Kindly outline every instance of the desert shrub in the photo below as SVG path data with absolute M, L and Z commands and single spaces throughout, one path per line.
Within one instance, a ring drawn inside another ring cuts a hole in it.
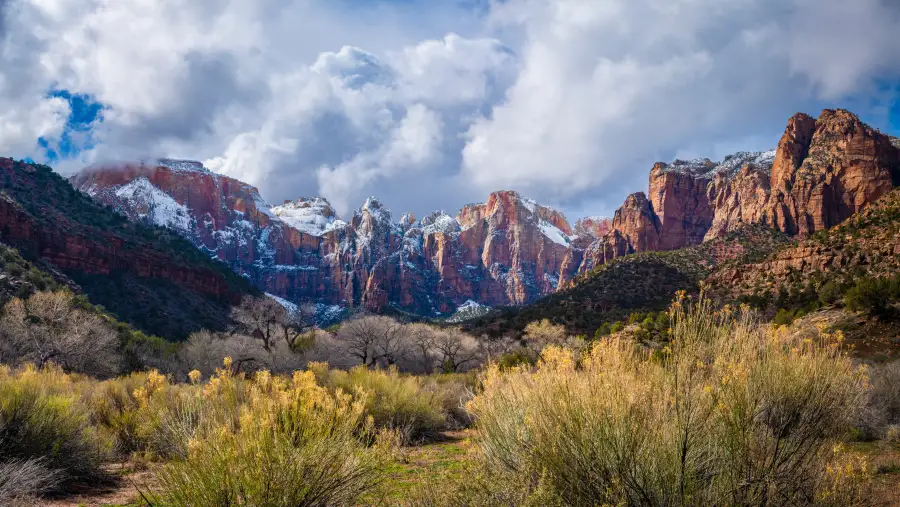
M 786 326 L 792 324 L 797 317 L 794 311 L 788 309 L 782 308 L 777 311 L 772 321 L 775 326 Z
M 247 403 L 240 408 L 238 419 L 225 423 L 205 426 L 190 440 L 187 457 L 165 464 L 157 474 L 160 486 L 154 504 L 175 506 L 222 505 L 309 506 L 348 505 L 376 486 L 380 476 L 379 469 L 386 454 L 379 445 L 368 448 L 359 440 L 360 432 L 365 440 L 374 430 L 365 424 L 364 399 L 355 400 L 348 394 L 333 392 L 317 385 L 311 372 L 296 372 L 292 379 L 274 378 L 264 371 L 246 381 L 233 377 L 228 370 L 221 370 L 204 388 L 204 396 L 212 403 L 237 396 L 233 389 L 247 389 Z
M 900 426 L 900 361 L 891 363 L 875 365 L 870 368 L 870 381 L 871 387 L 865 409 L 861 412 L 859 420 L 859 435 L 861 439 L 870 440 L 881 438 L 886 438 L 892 427 Z
M 446 399 L 441 396 L 434 384 L 426 378 L 400 374 L 395 368 L 385 369 L 368 369 L 362 366 L 353 367 L 348 371 L 329 369 L 326 363 L 310 363 L 309 370 L 313 373 L 318 384 L 334 392 L 349 393 L 361 403 L 366 416 L 371 417 L 377 428 L 398 430 L 406 442 L 433 435 L 445 428 L 447 424 L 447 410 L 443 404 Z
M 805 505 L 851 495 L 857 477 L 829 477 L 829 466 L 844 458 L 833 453 L 833 442 L 850 428 L 864 398 L 867 376 L 842 353 L 837 343 L 821 344 L 766 327 L 748 309 L 715 311 L 707 300 L 691 305 L 680 299 L 672 309 L 673 338 L 665 355 L 649 361 L 649 351 L 619 337 L 597 342 L 584 357 L 556 347 L 545 350 L 537 369 L 488 370 L 483 380 L 485 389 L 469 405 L 476 419 L 486 465 L 514 476 L 524 476 L 566 505 Z M 823 336 L 822 342 L 840 338 Z
M 108 446 L 90 425 L 87 407 L 82 402 L 79 388 L 71 377 L 54 367 L 38 370 L 30 366 L 20 371 L 11 371 L 5 367 L 0 367 L 0 462 L 39 460 L 47 469 L 56 473 L 61 482 L 67 482 L 94 479 L 102 476 L 101 465 L 106 455 Z
M 66 291 L 36 293 L 26 300 L 14 298 L 3 308 L 3 315 L 0 319 L 0 338 L 4 343 L 6 362 L 34 363 L 40 366 L 50 363 L 59 364 L 69 371 L 88 373 L 97 376 L 110 376 L 120 372 L 122 364 L 117 333 L 101 316 L 78 308 L 74 296 Z
M 44 461 L 40 459 L 32 459 L 28 460 L 13 460 L 0 463 L 0 505 L 8 506 L 29 505 L 36 505 L 36 497 L 57 487 L 60 481 L 60 473 L 44 466 Z
M 866 312 L 880 316 L 889 316 L 896 313 L 893 304 L 900 300 L 900 275 L 889 278 L 878 278 L 864 277 L 858 280 L 856 284 L 847 291 L 844 298 L 845 304 L 849 310 Z
M 124 456 L 139 454 L 145 458 L 184 456 L 188 440 L 203 418 L 208 418 L 199 399 L 199 389 L 180 384 L 173 384 L 164 376 L 154 370 L 147 373 L 137 373 L 116 379 L 100 382 L 90 392 L 91 423 L 112 437 L 115 451 Z

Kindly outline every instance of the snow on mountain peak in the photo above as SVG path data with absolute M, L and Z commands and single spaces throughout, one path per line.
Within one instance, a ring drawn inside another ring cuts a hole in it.
M 442 211 L 436 211 L 424 216 L 420 222 L 424 234 L 442 233 L 447 234 L 460 231 L 460 226 L 456 219 L 448 215 Z
M 315 236 L 320 236 L 330 231 L 346 227 L 347 223 L 337 218 L 333 209 L 328 201 L 322 197 L 305 198 L 301 197 L 294 201 L 287 201 L 283 205 L 270 208 L 273 214 L 289 226 L 301 232 Z
M 191 160 L 183 160 L 164 158 L 159 158 L 152 162 L 161 167 L 165 167 L 175 171 L 184 172 L 203 172 L 207 173 L 212 172 L 208 169 L 200 162 Z
M 139 217 L 147 220 L 151 223 L 185 232 L 191 230 L 192 218 L 189 208 L 180 204 L 166 193 L 156 187 L 145 177 L 140 177 L 114 191 L 116 196 L 127 201 L 134 209 Z
M 392 218 L 391 211 L 384 206 L 379 199 L 373 196 L 369 196 L 366 200 L 363 205 L 357 213 L 358 214 L 362 215 L 369 214 L 376 222 L 391 222 Z
M 753 152 L 738 152 L 727 156 L 720 162 L 714 162 L 707 158 L 700 158 L 687 161 L 683 160 L 676 160 L 669 164 L 661 164 L 662 171 L 666 173 L 674 173 L 711 178 L 717 174 L 734 175 L 743 167 L 750 165 L 767 172 L 771 170 L 776 154 L 776 149 Z

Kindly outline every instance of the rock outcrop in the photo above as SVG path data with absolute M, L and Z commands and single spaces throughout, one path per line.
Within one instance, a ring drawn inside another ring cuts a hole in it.
M 302 198 L 273 208 L 266 204 L 252 186 L 208 171 L 196 162 L 166 160 L 87 169 L 70 180 L 76 187 L 133 218 L 171 227 L 269 293 L 291 300 L 378 310 L 391 306 L 422 314 L 448 313 L 469 300 L 486 305 L 520 305 L 570 285 L 575 277 L 619 257 L 638 252 L 679 249 L 724 236 L 746 224 L 764 224 L 801 237 L 832 227 L 889 192 L 900 177 L 900 154 L 895 141 L 868 126 L 846 110 L 824 110 L 818 119 L 800 113 L 790 119 L 777 149 L 763 152 L 739 152 L 719 162 L 703 159 L 656 164 L 650 172 L 648 191 L 631 194 L 612 219 L 592 217 L 579 220 L 573 228 L 561 213 L 509 191 L 493 192 L 485 203 L 465 205 L 455 217 L 437 211 L 417 220 L 406 214 L 396 221 L 382 203 L 372 197 L 346 221 L 339 219 L 328 202 L 321 198 Z
M 346 222 L 337 218 L 328 201 L 321 198 L 302 198 L 273 208 L 264 203 L 255 187 L 209 171 L 196 162 L 163 160 L 88 168 L 70 179 L 75 187 L 133 219 L 171 227 L 206 252 L 224 262 L 266 292 L 293 301 L 313 301 L 320 304 L 380 310 L 389 305 L 422 314 L 452 313 L 458 305 L 470 300 L 489 305 L 524 304 L 556 289 L 561 280 L 572 279 L 582 261 L 571 257 L 570 243 L 578 239 L 563 214 L 508 191 L 492 193 L 485 203 L 465 206 L 455 218 L 437 211 L 417 221 L 407 214 L 395 222 L 390 211 L 376 198 L 370 198 Z M 591 231 L 602 230 L 603 224 L 588 223 Z
M 244 295 L 257 293 L 251 286 L 220 264 L 212 261 L 182 239 L 161 229 L 141 227 L 108 210 L 76 191 L 48 167 L 0 158 L 0 240 L 20 250 L 25 257 L 47 263 L 76 281 L 95 304 L 102 304 L 125 321 L 136 311 L 146 317 L 132 321 L 140 329 L 174 338 L 185 338 L 187 334 L 202 327 L 224 329 L 230 322 L 228 312 Z M 169 287 L 180 292 L 178 300 L 160 297 L 161 293 L 170 293 Z M 176 216 L 174 220 L 179 221 L 188 217 Z
M 825 109 L 817 119 L 801 113 L 791 118 L 776 150 L 765 152 L 742 152 L 726 157 L 720 164 L 704 159 L 656 164 L 650 172 L 649 199 L 640 194 L 632 194 L 617 212 L 610 232 L 588 247 L 580 272 L 586 271 L 613 258 L 630 253 L 651 250 L 673 250 L 721 237 L 745 224 L 765 224 L 788 234 L 803 237 L 834 226 L 873 203 L 892 189 L 900 179 L 900 151 L 895 140 L 869 127 L 848 111 Z

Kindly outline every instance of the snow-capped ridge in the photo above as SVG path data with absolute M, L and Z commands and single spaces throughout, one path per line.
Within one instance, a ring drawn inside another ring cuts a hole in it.
M 701 158 L 689 160 L 683 160 L 677 159 L 670 164 L 662 163 L 658 164 L 663 173 L 673 173 L 690 175 L 705 178 L 711 178 L 719 174 L 727 176 L 732 176 L 745 166 L 750 165 L 765 172 L 770 172 L 777 152 L 774 148 L 770 150 L 750 152 L 744 151 L 728 155 L 720 162 L 715 162 L 707 158 Z
M 154 224 L 179 230 L 185 232 L 191 230 L 192 218 L 189 208 L 180 204 L 166 193 L 156 187 L 145 177 L 140 177 L 115 190 L 115 194 L 118 198 L 127 200 L 134 209 L 139 217 L 143 218 Z
M 202 162 L 191 160 L 185 160 L 165 158 L 159 158 L 152 161 L 154 163 L 158 166 L 168 168 L 174 171 L 185 172 L 193 172 L 210 173 L 211 171 L 204 166 Z
M 272 213 L 285 224 L 303 233 L 315 236 L 320 236 L 331 231 L 346 227 L 347 223 L 337 217 L 330 203 L 325 198 L 319 197 L 306 198 L 302 197 L 292 201 L 286 201 L 283 205 L 270 208 Z
M 419 224 L 424 234 L 442 233 L 447 234 L 460 231 L 460 226 L 456 219 L 448 215 L 442 211 L 435 211 L 423 217 Z

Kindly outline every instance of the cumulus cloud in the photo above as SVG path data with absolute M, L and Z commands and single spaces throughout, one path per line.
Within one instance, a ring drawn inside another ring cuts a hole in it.
M 610 213 L 628 192 L 643 189 L 651 162 L 691 156 L 720 157 L 736 149 L 763 149 L 775 144 L 789 114 L 849 103 L 878 127 L 887 123 L 874 98 L 885 90 L 879 84 L 900 75 L 900 46 L 894 42 L 900 23 L 900 5 L 886 0 L 553 0 L 503 0 L 468 9 L 460 2 L 357 2 L 314 0 L 0 0 L 0 153 L 45 160 L 46 147 L 64 139 L 70 104 L 49 92 L 57 89 L 88 97 L 104 106 L 82 151 L 54 163 L 61 172 L 103 160 L 161 156 L 201 159 L 212 169 L 252 183 L 272 202 L 315 194 L 328 196 L 344 214 L 374 193 L 398 211 L 452 210 L 493 190 L 511 188 L 574 212 Z
M 840 0 L 732 0 L 635 0 L 601 3 L 588 0 L 510 0 L 496 5 L 490 20 L 497 28 L 522 32 L 521 71 L 505 102 L 494 108 L 492 115 L 473 124 L 464 153 L 463 173 L 484 188 L 516 185 L 532 193 L 544 193 L 548 199 L 588 199 L 609 210 L 621 202 L 623 185 L 634 190 L 644 189 L 649 163 L 678 156 L 722 156 L 719 146 L 733 146 L 736 138 L 750 141 L 743 149 L 761 149 L 776 143 L 787 116 L 800 109 L 814 113 L 829 100 L 864 92 L 878 75 L 898 75 L 900 46 L 891 42 L 898 27 L 898 5 L 874 0 L 847 2 Z M 603 189 L 616 188 L 615 196 Z

